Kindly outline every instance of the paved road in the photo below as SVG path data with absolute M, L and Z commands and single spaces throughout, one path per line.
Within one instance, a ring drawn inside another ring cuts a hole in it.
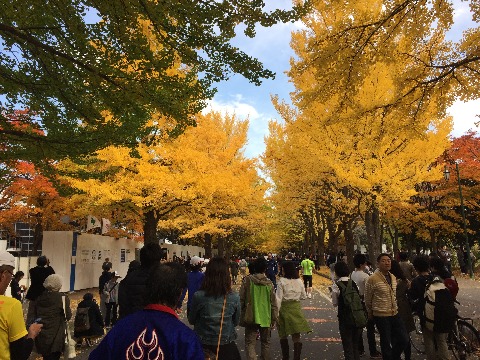
M 313 299 L 307 299 L 301 302 L 305 316 L 311 325 L 313 332 L 302 337 L 303 346 L 302 359 L 313 359 L 318 360 L 327 359 L 334 360 L 343 358 L 343 353 L 340 340 L 336 315 L 336 311 L 332 306 L 328 297 L 320 291 L 316 289 Z M 476 282 L 466 279 L 459 279 L 460 291 L 458 298 L 461 304 L 459 308 L 461 316 L 475 317 L 478 325 L 480 308 L 480 282 Z M 272 360 L 281 359 L 281 354 L 278 333 L 275 329 L 272 333 Z M 245 359 L 244 343 L 244 329 L 238 326 L 237 331 L 238 335 L 237 344 L 240 350 L 243 359 Z M 80 360 L 88 359 L 88 354 L 94 348 L 88 348 L 82 347 L 77 357 Z M 426 357 L 418 354 L 413 349 L 412 360 L 422 360 Z M 260 345 L 258 340 L 257 347 L 257 353 L 260 354 Z M 368 349 L 366 342 L 365 334 L 364 333 L 365 347 Z M 186 322 L 183 314 L 181 319 Z M 37 359 L 34 355 L 30 359 Z M 363 358 L 368 360 L 368 355 Z M 379 347 L 379 342 L 377 338 L 378 349 Z M 291 359 L 293 356 L 293 350 L 291 349 L 292 354 Z
M 314 359 L 318 360 L 325 359 L 343 359 L 343 354 L 338 329 L 338 325 L 336 315 L 336 311 L 332 306 L 328 298 L 317 290 L 312 299 L 305 299 L 302 304 L 305 316 L 311 325 L 313 332 L 303 336 L 302 340 L 303 344 L 302 359 Z M 272 349 L 272 359 L 281 359 L 281 352 L 279 342 L 278 332 L 275 329 L 272 333 L 271 347 Z M 242 327 L 237 328 L 238 335 L 237 344 L 242 355 L 242 359 L 245 359 L 244 340 L 244 331 Z M 76 357 L 80 360 L 87 359 L 91 349 L 82 348 L 82 353 Z M 257 353 L 260 354 L 260 343 L 258 340 L 257 345 Z M 413 360 L 423 359 L 424 358 L 414 355 Z M 293 350 L 291 349 L 291 359 L 293 356 Z M 368 347 L 365 338 L 365 346 Z M 183 315 L 181 320 L 185 320 Z

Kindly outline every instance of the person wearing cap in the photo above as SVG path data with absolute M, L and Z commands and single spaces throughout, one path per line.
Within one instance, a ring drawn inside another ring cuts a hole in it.
M 183 292 L 177 307 L 177 312 L 181 312 L 181 308 L 186 294 L 188 289 L 187 310 L 187 317 L 191 306 L 194 294 L 199 290 L 203 281 L 205 276 L 204 272 L 201 271 L 204 259 L 197 256 L 193 256 L 190 260 L 190 271 L 187 275 L 187 288 Z
M 21 304 L 17 299 L 5 296 L 5 293 L 12 279 L 15 266 L 15 257 L 6 251 L 0 251 L 0 360 L 20 359 L 24 360 L 28 359 L 33 348 L 34 340 L 41 330 L 43 325 L 35 322 L 26 329 Z
M 204 360 L 204 354 L 200 340 L 193 330 L 180 321 L 175 311 L 178 299 L 187 284 L 187 275 L 183 266 L 174 262 L 162 264 L 157 264 L 151 269 L 146 281 L 149 285 L 146 290 L 146 307 L 119 320 L 96 348 L 90 354 L 89 360 L 157 359 L 170 360 Z
M 29 302 L 26 323 L 31 323 L 35 319 L 35 315 L 36 299 L 43 293 L 45 289 L 43 285 L 44 282 L 47 277 L 55 273 L 53 269 L 49 264 L 47 257 L 42 255 L 38 257 L 36 262 L 37 266 L 29 270 L 30 276 L 30 285 L 25 297 Z
M 43 360 L 58 360 L 64 350 L 65 344 L 66 319 L 67 321 L 71 319 L 72 313 L 70 307 L 70 301 L 68 296 L 60 293 L 62 285 L 62 276 L 55 274 L 47 276 L 43 284 L 45 291 L 36 299 L 36 312 L 35 316 L 40 319 L 44 326 L 40 334 L 35 340 L 36 351 L 43 356 Z
M 105 302 L 106 304 L 105 327 L 113 326 L 117 320 L 118 295 L 119 287 L 118 279 L 121 277 L 117 271 L 112 273 L 111 278 L 104 286 L 104 294 L 106 298 Z

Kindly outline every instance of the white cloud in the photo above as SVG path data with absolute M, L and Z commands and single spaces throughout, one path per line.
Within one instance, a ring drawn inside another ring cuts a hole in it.
M 479 130 L 478 126 L 474 123 L 480 122 L 480 99 L 476 99 L 468 102 L 464 102 L 459 100 L 455 102 L 448 110 L 448 111 L 453 118 L 453 129 L 451 135 L 457 137 L 464 135 L 467 131 L 471 129 L 475 131 Z
M 245 155 L 250 158 L 257 157 L 265 150 L 264 138 L 268 133 L 268 121 L 272 118 L 268 115 L 260 113 L 254 106 L 246 102 L 244 98 L 241 94 L 236 94 L 232 96 L 232 100 L 227 101 L 213 100 L 209 101 L 203 112 L 214 111 L 220 112 L 222 114 L 234 114 L 241 119 L 248 119 L 249 121 L 248 142 L 245 148 Z
M 234 99 L 226 102 L 217 100 L 211 100 L 207 102 L 207 105 L 203 112 L 208 112 L 212 110 L 224 114 L 235 115 L 240 118 L 245 119 L 256 119 L 261 116 L 256 109 L 252 105 L 245 103 L 242 94 L 236 94 L 232 96 Z

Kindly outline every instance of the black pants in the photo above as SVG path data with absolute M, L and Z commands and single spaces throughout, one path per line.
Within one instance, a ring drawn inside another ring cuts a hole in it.
M 363 330 L 362 328 L 357 328 L 344 324 L 343 321 L 339 321 L 339 330 L 341 338 L 343 350 L 344 350 L 344 356 L 345 360 L 359 360 L 360 356 L 358 348 L 359 348 L 359 343 L 361 339 L 361 335 Z
M 373 319 L 373 318 L 368 320 L 366 328 L 368 345 L 369 349 L 369 355 L 373 355 L 379 352 L 378 351 L 376 347 L 375 332 L 375 323 Z M 362 334 L 359 343 L 359 349 L 360 353 L 364 353 L 365 351 L 363 341 L 363 332 Z
M 235 342 L 230 342 L 232 343 L 221 345 L 220 344 L 219 351 L 218 360 L 241 360 L 241 356 L 237 346 Z M 217 349 L 217 345 L 203 345 L 203 348 L 209 350 L 213 355 L 213 359 L 215 359 Z
M 117 303 L 106 303 L 106 309 L 105 322 L 105 326 L 112 326 L 116 323 L 117 319 L 117 307 L 118 307 Z M 111 322 L 110 320 L 111 318 Z

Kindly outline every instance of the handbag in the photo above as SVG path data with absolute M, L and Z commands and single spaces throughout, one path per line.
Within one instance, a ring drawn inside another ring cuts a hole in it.
M 66 336 L 65 339 L 64 358 L 67 359 L 72 359 L 76 357 L 76 352 L 75 348 L 76 344 L 75 339 L 74 341 L 72 337 L 68 326 L 68 322 L 66 317 L 66 313 L 65 296 L 62 296 L 62 301 L 65 319 L 65 332 Z
M 221 340 L 222 329 L 223 327 L 224 315 L 226 304 L 226 295 L 225 295 L 222 309 L 222 313 L 220 327 L 216 352 L 216 354 L 212 354 L 214 353 L 209 349 L 204 348 L 204 354 L 205 360 L 218 360 L 219 349 Z

